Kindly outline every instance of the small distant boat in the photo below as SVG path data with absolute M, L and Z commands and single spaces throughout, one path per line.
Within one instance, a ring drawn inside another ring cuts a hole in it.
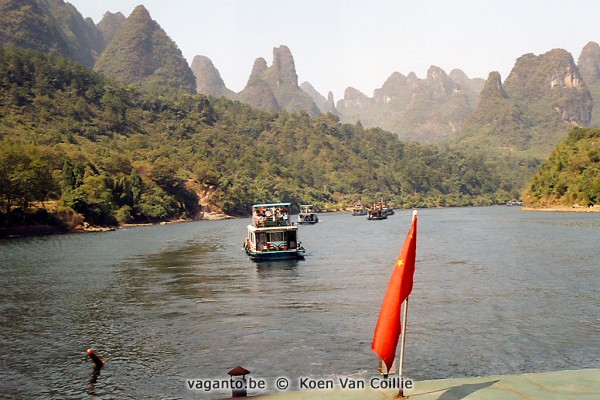
M 319 222 L 319 221 L 314 205 L 300 205 L 300 212 L 298 216 L 298 224 L 314 224 Z
M 299 259 L 303 258 L 305 251 L 298 237 L 298 226 L 293 225 L 289 218 L 291 203 L 270 203 L 268 204 L 257 204 L 252 206 L 252 220 L 251 224 L 247 226 L 247 237 L 244 243 L 244 250 L 254 261 L 288 259 Z
M 387 203 L 384 203 L 383 205 L 383 209 L 387 216 L 392 215 L 394 215 L 395 214 L 394 209 L 392 206 Z
M 352 210 L 352 215 L 355 216 L 362 216 L 367 214 L 367 209 L 362 203 L 358 203 L 356 204 L 355 204 Z
M 508 206 L 523 206 L 523 202 L 515 199 L 509 201 L 505 204 Z
M 387 219 L 388 214 L 387 213 L 384 206 L 381 202 L 377 203 L 374 203 L 368 211 L 367 215 L 367 219 L 370 220 L 380 220 Z

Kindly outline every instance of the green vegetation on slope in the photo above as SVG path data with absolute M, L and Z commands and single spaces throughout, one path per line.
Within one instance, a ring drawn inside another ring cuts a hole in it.
M 337 118 L 329 114 L 312 118 L 306 113 L 270 112 L 256 110 L 239 102 L 173 91 L 150 94 L 135 87 L 118 84 L 72 61 L 12 47 L 0 48 L 0 210 L 2 225 L 21 222 L 32 203 L 54 199 L 59 205 L 57 215 L 72 215 L 72 210 L 81 214 L 89 223 L 103 225 L 125 222 L 155 221 L 184 216 L 193 216 L 198 210 L 198 196 L 209 193 L 213 208 L 241 216 L 249 212 L 251 204 L 268 201 L 286 201 L 314 203 L 323 208 L 333 203 L 348 205 L 357 200 L 368 202 L 380 199 L 391 201 L 396 207 L 477 205 L 501 203 L 519 193 L 524 175 L 533 166 L 516 164 L 511 160 L 491 160 L 478 153 L 467 154 L 449 147 L 408 144 L 399 141 L 395 135 L 378 129 L 365 129 L 360 125 L 340 124 Z
M 176 44 L 159 25 L 156 21 L 152 20 L 147 10 L 141 5 L 136 7 L 132 13 L 122 25 L 94 65 L 95 70 L 121 82 L 132 83 L 145 87 L 162 86 L 183 89 L 190 93 L 195 93 L 196 84 L 194 75 Z
M 600 129 L 594 129 L 574 128 L 569 134 L 557 147 L 547 161 L 543 163 L 532 179 L 530 185 L 524 193 L 524 200 L 526 205 L 534 207 L 569 206 L 576 204 L 584 206 L 591 206 L 600 204 Z
M 534 157 L 545 160 L 560 141 L 564 139 L 573 126 L 588 126 L 593 105 L 591 94 L 581 78 L 570 54 L 564 50 L 554 49 L 538 57 L 528 53 L 519 58 L 503 85 L 498 72 L 491 72 L 481 93 L 479 107 L 469 118 L 457 142 L 461 145 L 468 145 L 491 149 L 495 148 L 522 157 Z

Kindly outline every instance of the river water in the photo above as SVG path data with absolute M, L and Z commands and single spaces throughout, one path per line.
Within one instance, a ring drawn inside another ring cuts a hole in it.
M 239 364 L 251 371 L 250 377 L 270 381 L 285 376 L 293 383 L 300 377 L 376 377 L 377 358 L 369 348 L 381 303 L 393 267 L 410 226 L 411 211 L 405 209 L 380 222 L 344 213 L 320 214 L 320 224 L 300 227 L 300 239 L 307 250 L 306 260 L 260 264 L 250 261 L 241 248 L 249 220 L 204 221 L 123 229 L 111 232 L 17 239 L 0 242 L 0 398 L 223 398 L 232 392 L 188 390 L 186 380 L 226 379 L 228 370 Z M 404 375 L 417 380 L 600 367 L 600 213 L 525 212 L 515 207 L 492 207 L 419 210 L 415 287 L 410 298 Z M 86 351 L 90 347 L 109 362 L 96 374 Z

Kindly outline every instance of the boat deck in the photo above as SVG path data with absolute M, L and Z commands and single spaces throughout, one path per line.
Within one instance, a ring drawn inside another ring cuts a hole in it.
M 422 381 L 414 381 L 414 389 L 408 393 L 408 399 L 421 400 L 457 400 L 461 399 L 476 400 L 520 400 L 524 399 L 555 400 L 563 399 L 584 400 L 600 399 L 600 369 L 564 371 L 511 375 L 506 375 Z M 291 392 L 284 392 L 259 396 L 271 400 L 306 400 L 311 399 L 354 400 L 393 399 L 397 394 L 398 390 L 385 390 L 368 388 L 354 390 L 350 389 L 314 390 Z

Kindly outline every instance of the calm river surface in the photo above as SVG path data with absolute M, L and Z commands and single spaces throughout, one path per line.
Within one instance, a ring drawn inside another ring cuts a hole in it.
M 277 377 L 355 377 L 376 376 L 377 359 L 370 347 L 379 309 L 395 262 L 410 226 L 411 211 L 407 210 L 378 222 L 344 213 L 320 214 L 321 224 L 300 227 L 300 238 L 308 252 L 305 261 L 257 264 L 247 259 L 242 247 L 249 219 L 191 223 L 121 229 L 114 232 L 18 239 L 0 242 L 0 398 L 219 398 L 231 392 L 188 391 L 185 379 L 225 379 L 229 370 L 239 364 L 252 371 L 250 377 L 272 381 Z M 416 278 L 409 309 L 405 375 L 415 380 L 600 367 L 600 213 L 523 212 L 519 208 L 498 207 L 419 210 Z M 90 347 L 110 362 L 96 375 L 86 351 Z

